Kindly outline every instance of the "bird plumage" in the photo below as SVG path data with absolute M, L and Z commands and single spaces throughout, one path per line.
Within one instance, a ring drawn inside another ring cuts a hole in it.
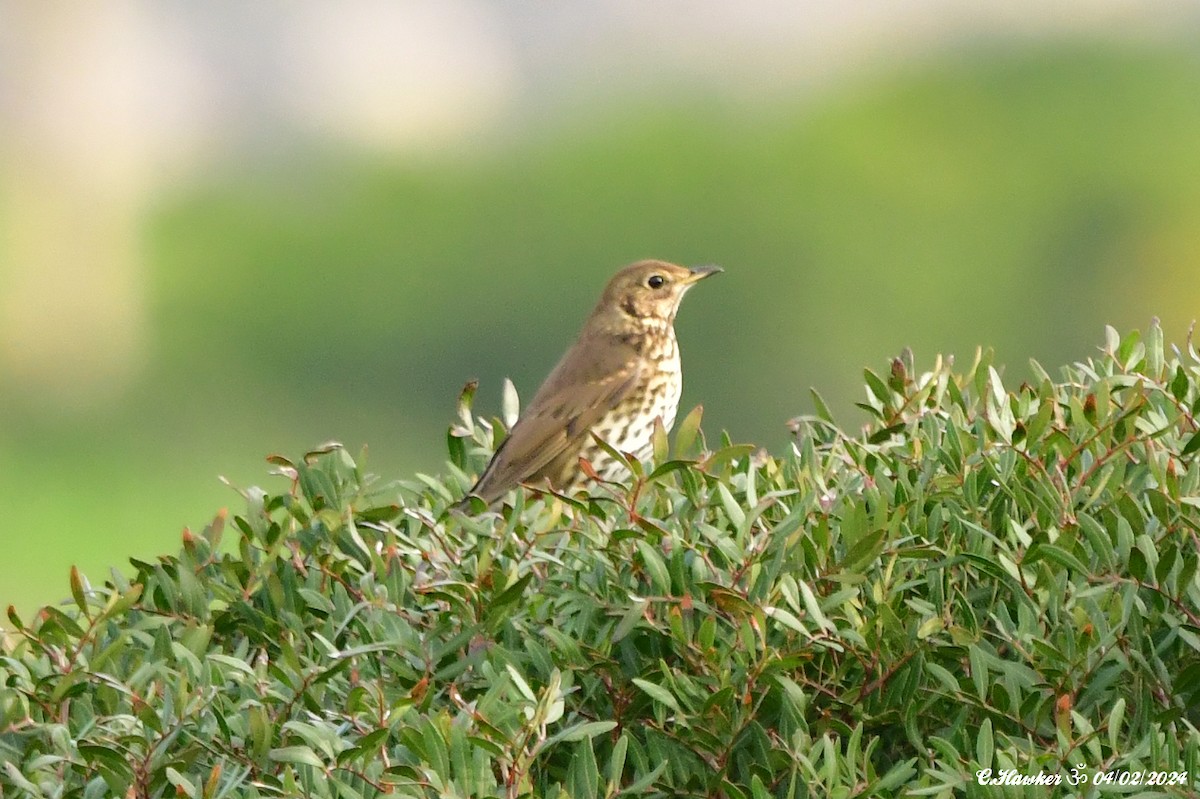
M 568 490 L 580 482 L 579 458 L 600 451 L 591 437 L 595 432 L 617 449 L 645 457 L 656 417 L 670 430 L 676 414 L 681 377 L 673 323 L 681 299 L 691 285 L 720 269 L 708 267 L 693 270 L 661 261 L 642 261 L 623 268 L 611 279 L 576 340 L 559 361 L 520 416 L 469 493 L 492 505 L 518 484 L 547 481 L 558 490 Z

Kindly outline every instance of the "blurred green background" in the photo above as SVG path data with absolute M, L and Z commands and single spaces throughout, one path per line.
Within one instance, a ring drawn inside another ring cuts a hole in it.
M 275 79 L 207 119 L 222 135 L 151 138 L 149 159 L 83 150 L 77 165 L 56 156 L 89 135 L 88 121 L 23 111 L 57 102 L 10 79 L 0 185 L 6 235 L 0 255 L 4 345 L 0 381 L 0 601 L 24 612 L 64 596 L 71 563 L 101 582 L 111 567 L 177 548 L 180 532 L 242 502 L 217 476 L 245 486 L 268 480 L 267 454 L 296 455 L 329 438 L 370 449 L 369 470 L 391 477 L 443 470 L 444 433 L 463 382 L 481 379 L 477 411 L 496 414 L 505 375 L 528 397 L 568 343 L 614 268 L 643 256 L 724 265 L 726 273 L 690 295 L 677 324 L 686 366 L 684 407 L 704 403 L 706 428 L 785 452 L 787 418 L 811 410 L 808 387 L 820 390 L 846 427 L 857 426 L 861 373 L 911 345 L 920 364 L 942 351 L 969 360 L 978 345 L 993 346 L 1011 381 L 1023 379 L 1032 356 L 1051 368 L 1093 353 L 1106 323 L 1126 330 L 1160 316 L 1170 339 L 1183 341 L 1200 297 L 1200 53 L 1186 27 L 1153 36 L 1125 36 L 1119 19 L 1103 34 L 1066 30 L 1034 36 L 947 34 L 896 58 L 881 50 L 818 82 L 738 70 L 722 79 L 637 62 L 632 72 L 545 78 L 574 55 L 552 49 L 518 61 L 516 100 L 460 123 L 452 119 L 414 146 L 390 146 L 387 135 L 360 138 L 271 118 L 279 107 L 254 110 Z M 26 14 L 16 27 L 63 40 L 63 19 Z M 193 60 L 220 59 L 225 33 L 217 29 Z M 79 125 L 68 144 L 44 138 L 50 124 Z M 27 84 L 54 87 L 52 64 L 42 61 Z M 518 17 L 501 27 L 518 40 L 539 22 Z M 224 80 L 262 67 L 235 60 L 222 66 Z M 141 130 L 140 106 L 125 104 L 127 130 Z

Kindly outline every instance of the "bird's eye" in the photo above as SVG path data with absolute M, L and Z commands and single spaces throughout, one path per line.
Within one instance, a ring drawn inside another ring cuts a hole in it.
M 665 278 L 657 274 L 653 274 L 647 280 L 647 286 L 652 289 L 657 289 L 662 287 L 665 283 Z

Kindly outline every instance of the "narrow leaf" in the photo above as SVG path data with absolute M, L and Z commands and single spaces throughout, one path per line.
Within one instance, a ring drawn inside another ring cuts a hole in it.
M 677 712 L 680 712 L 680 707 L 676 699 L 670 691 L 663 687 L 649 681 L 639 678 L 633 678 L 632 682 L 653 699 L 669 707 Z

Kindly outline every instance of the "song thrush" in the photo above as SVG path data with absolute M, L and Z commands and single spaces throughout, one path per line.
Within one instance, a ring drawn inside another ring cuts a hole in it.
M 620 478 L 625 468 L 594 441 L 593 434 L 617 450 L 643 459 L 651 453 L 655 419 L 660 419 L 668 432 L 675 420 L 682 383 L 680 359 L 673 323 L 684 293 L 699 280 L 723 270 L 713 265 L 691 269 L 658 260 L 645 260 L 622 268 L 609 282 L 581 332 L 526 407 L 469 494 L 493 504 L 519 484 L 544 484 L 569 494 L 585 485 L 588 479 L 578 463 L 582 457 L 602 480 Z M 469 503 L 469 495 L 458 506 Z

